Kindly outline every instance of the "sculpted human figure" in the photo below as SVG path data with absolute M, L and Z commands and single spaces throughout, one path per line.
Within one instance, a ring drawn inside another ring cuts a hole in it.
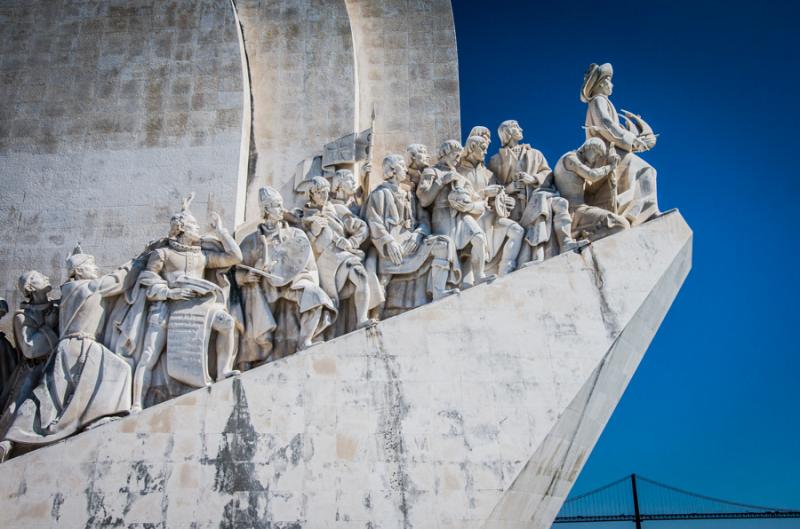
M 516 269 L 518 256 L 520 252 L 524 231 L 520 225 L 509 218 L 515 204 L 514 199 L 505 193 L 504 186 L 497 184 L 492 174 L 483 163 L 490 143 L 486 136 L 477 134 L 468 138 L 464 152 L 457 168 L 458 172 L 468 180 L 472 186 L 487 203 L 487 207 L 478 222 L 486 235 L 488 247 L 488 261 L 494 265 L 489 267 L 496 270 L 499 276 L 505 275 Z M 481 133 L 477 126 L 472 132 Z
M 485 235 L 478 221 L 486 208 L 486 203 L 467 180 L 458 174 L 457 168 L 463 149 L 457 140 L 447 140 L 440 146 L 438 164 L 423 171 L 416 193 L 421 205 L 425 207 L 432 207 L 431 218 L 432 234 L 448 236 L 458 252 L 468 252 L 468 273 L 463 274 L 466 286 L 482 282 L 488 278 L 486 272 L 487 244 Z
M 246 236 L 242 242 L 243 266 L 237 268 L 236 279 L 242 290 L 245 319 L 245 335 L 252 349 L 246 353 L 250 362 L 264 362 L 269 356 L 274 360 L 312 346 L 335 319 L 337 311 L 334 303 L 320 286 L 320 277 L 310 242 L 303 230 L 289 226 L 284 220 L 283 198 L 274 188 L 266 187 L 259 190 L 259 199 L 264 220 L 254 232 Z
M 609 99 L 613 90 L 613 68 L 611 64 L 606 63 L 601 65 L 591 64 L 585 73 L 581 93 L 581 101 L 588 104 L 585 128 L 587 138 L 598 137 L 606 143 L 607 148 L 612 145 L 623 152 L 622 158 L 616 169 L 618 183 L 615 195 L 611 200 L 615 202 L 617 213 L 625 217 L 633 227 L 655 216 L 660 215 L 657 198 L 656 177 L 656 170 L 636 154 L 650 149 L 655 145 L 656 137 L 649 126 L 641 117 L 623 110 L 623 115 L 628 126 L 622 126 L 616 109 Z M 611 204 L 591 203 L 611 210 Z
M 235 319 L 228 313 L 226 295 L 220 285 L 204 278 L 208 270 L 227 269 L 241 262 L 242 253 L 235 240 L 223 226 L 220 216 L 212 212 L 211 226 L 222 248 L 212 249 L 203 246 L 199 225 L 189 209 L 193 194 L 183 202 L 181 211 L 171 217 L 169 236 L 165 245 L 151 252 L 145 270 L 139 275 L 150 304 L 142 351 L 135 372 L 133 390 L 133 412 L 141 411 L 151 383 L 152 372 L 165 348 L 167 349 L 167 371 L 170 376 L 187 385 L 197 387 L 210 383 L 206 345 L 212 330 L 216 332 L 216 379 L 220 380 L 240 373 L 233 369 L 236 351 Z M 192 346 L 184 340 L 192 340 Z
M 606 145 L 600 138 L 590 138 L 578 149 L 564 154 L 557 163 L 554 172 L 555 183 L 561 194 L 569 201 L 569 209 L 573 219 L 572 232 L 574 237 L 593 241 L 629 228 L 631 224 L 624 217 L 602 208 L 586 204 L 585 194 L 602 188 L 613 192 L 617 185 L 615 171 L 620 161 L 620 157 L 613 153 L 608 156 Z
M 422 305 L 431 300 L 439 299 L 455 291 L 448 288 L 448 284 L 459 284 L 460 276 L 451 270 L 457 258 L 448 236 L 431 234 L 430 226 L 420 222 L 419 212 L 421 207 L 415 196 L 404 184 L 408 177 L 403 155 L 389 154 L 383 160 L 383 183 L 371 192 L 366 203 L 366 217 L 370 230 L 371 241 L 378 253 L 378 274 L 386 289 L 386 302 L 383 311 L 384 316 L 394 315 Z
M 22 301 L 19 308 L 15 312 L 12 323 L 17 350 L 7 352 L 12 358 L 16 357 L 15 365 L 4 385 L 3 394 L 0 398 L 3 402 L 3 412 L 0 416 L 0 437 L 10 426 L 22 403 L 28 398 L 35 387 L 39 384 L 47 362 L 58 343 L 58 304 L 49 298 L 52 287 L 48 277 L 35 270 L 23 273 L 18 280 L 17 287 Z
M 44 376 L 31 397 L 22 403 L 0 449 L 0 458 L 4 458 L 13 445 L 37 446 L 52 443 L 75 433 L 98 420 L 128 413 L 131 405 L 131 369 L 128 363 L 100 342 L 106 320 L 106 299 L 123 293 L 125 277 L 130 269 L 130 262 L 110 274 L 100 276 L 93 257 L 83 253 L 78 245 L 67 261 L 69 280 L 61 286 L 59 321 L 60 334 L 52 361 L 47 363 Z M 38 354 L 45 355 L 51 336 L 41 326 L 39 332 L 46 335 L 35 347 Z
M 499 126 L 498 132 L 501 142 L 501 149 L 490 159 L 489 166 L 498 184 L 505 186 L 505 191 L 516 199 L 516 203 L 510 217 L 516 221 L 526 230 L 525 242 L 518 260 L 522 264 L 540 262 L 546 258 L 578 247 L 579 244 L 571 238 L 571 220 L 566 201 L 558 195 L 553 183 L 552 172 L 543 154 L 529 145 L 521 143 L 523 138 L 522 129 L 515 120 L 507 120 Z
M 5 409 L 7 399 L 12 380 L 16 370 L 21 360 L 19 352 L 6 337 L 4 332 L 0 332 L 0 412 Z M 0 298 L 0 320 L 8 314 L 8 306 L 7 302 L 4 298 Z
M 357 201 L 357 196 L 359 185 L 354 173 L 348 169 L 340 169 L 335 172 L 330 184 L 330 201 L 337 206 L 342 206 L 348 209 L 352 214 L 358 217 L 361 211 L 361 206 Z
M 351 299 L 354 310 L 355 322 L 342 326 L 341 333 L 371 325 L 375 321 L 369 317 L 369 311 L 379 305 L 384 300 L 379 291 L 381 287 L 374 272 L 371 277 L 364 265 L 365 253 L 360 248 L 369 236 L 369 229 L 365 221 L 355 215 L 346 206 L 334 204 L 329 201 L 330 185 L 325 178 L 318 176 L 312 178 L 308 187 L 309 201 L 304 208 L 303 223 L 312 245 L 319 273 L 320 284 L 323 289 L 339 308 L 338 319 L 346 319 L 347 314 L 340 303 Z

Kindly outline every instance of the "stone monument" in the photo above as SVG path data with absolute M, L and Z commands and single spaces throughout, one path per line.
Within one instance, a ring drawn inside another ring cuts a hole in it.
M 591 64 L 584 76 L 580 99 L 588 105 L 583 145 L 562 155 L 552 170 L 543 153 L 524 142 L 520 123 L 508 119 L 497 128 L 501 150 L 486 163 L 492 129 L 476 125 L 461 146 L 454 28 L 449 1 L 263 0 L 83 3 L 12 0 L 0 13 L 14 24 L 3 35 L 6 133 L 0 140 L 6 237 L 0 255 L 4 260 L 0 312 L 13 327 L 0 340 L 0 528 L 319 528 L 516 529 L 549 527 L 691 267 L 692 233 L 678 212 L 658 209 L 655 169 L 638 155 L 654 147 L 657 135 L 643 118 L 612 105 L 611 64 Z M 68 253 L 63 246 L 79 238 L 83 243 Z M 58 202 L 43 190 L 56 187 Z M 435 161 L 425 145 L 438 146 Z

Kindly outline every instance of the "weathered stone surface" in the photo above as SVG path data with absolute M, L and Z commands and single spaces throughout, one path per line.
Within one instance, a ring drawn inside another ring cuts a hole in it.
M 378 165 L 386 153 L 403 152 L 407 143 L 420 142 L 435 146 L 448 138 L 460 138 L 460 118 L 457 52 L 452 8 L 448 0 L 409 2 L 405 0 L 237 0 L 235 4 L 242 27 L 251 80 L 253 109 L 253 131 L 246 203 L 246 221 L 259 218 L 257 190 L 265 185 L 274 186 L 286 199 L 293 198 L 295 169 L 298 163 L 320 153 L 321 146 L 347 134 L 371 127 L 372 109 L 376 110 L 374 165 Z M 381 181 L 378 169 L 372 176 L 373 186 Z
M 78 239 L 105 271 L 137 254 L 146 242 L 165 232 L 171 207 L 188 188 L 197 191 L 196 211 L 203 225 L 210 210 L 217 210 L 233 226 L 242 131 L 243 95 L 241 56 L 232 6 L 225 0 L 144 0 L 132 2 L 79 2 L 67 0 L 10 0 L 0 5 L 0 170 L 4 190 L 0 196 L 0 237 L 7 242 L 0 249 L 0 289 L 16 302 L 13 286 L 21 271 L 35 268 L 49 275 L 56 284 L 65 279 L 62 262 Z
M 597 242 L 580 253 L 565 254 L 379 323 L 376 328 L 358 331 L 83 434 L 4 463 L 0 475 L 0 525 L 24 529 L 44 527 L 123 527 L 144 524 L 173 528 L 240 527 L 333 527 L 510 528 L 548 527 L 690 267 L 691 231 L 678 213 L 673 213 Z

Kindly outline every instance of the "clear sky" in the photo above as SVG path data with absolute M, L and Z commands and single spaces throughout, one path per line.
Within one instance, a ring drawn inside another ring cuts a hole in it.
M 800 327 L 797 232 L 800 153 L 795 133 L 800 123 L 797 98 L 800 82 L 798 43 L 800 12 L 796 2 L 658 2 L 495 1 L 453 0 L 459 49 L 462 128 L 465 135 L 473 125 L 487 125 L 494 131 L 503 119 L 518 119 L 529 143 L 543 151 L 553 166 L 560 155 L 581 145 L 586 106 L 578 98 L 583 73 L 590 62 L 612 62 L 615 69 L 613 103 L 642 115 L 660 135 L 656 148 L 642 156 L 657 169 L 661 209 L 679 208 L 694 231 L 694 261 L 691 273 L 572 492 L 586 491 L 633 472 L 687 489 L 732 500 L 800 509 L 800 348 L 796 332 Z M 798 519 L 788 524 L 723 524 L 725 528 L 798 527 Z M 490 155 L 499 145 L 495 133 Z M 707 527 L 693 523 L 679 527 Z

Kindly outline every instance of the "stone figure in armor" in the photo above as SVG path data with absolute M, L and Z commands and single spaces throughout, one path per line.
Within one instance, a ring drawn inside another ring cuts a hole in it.
M 278 359 L 313 345 L 322 339 L 322 334 L 335 320 L 337 312 L 336 305 L 320 286 L 320 278 L 309 239 L 301 229 L 289 226 L 284 220 L 283 198 L 274 188 L 268 187 L 259 189 L 259 200 L 263 215 L 263 221 L 254 232 L 246 236 L 242 241 L 243 265 L 237 268 L 236 279 L 241 288 L 245 323 L 243 361 L 255 363 Z
M 649 125 L 639 116 L 627 111 L 621 110 L 627 126 L 621 125 L 617 111 L 610 99 L 613 89 L 613 69 L 611 64 L 607 63 L 601 65 L 591 64 L 585 73 L 580 95 L 581 101 L 588 104 L 585 126 L 586 139 L 596 137 L 606 143 L 606 148 L 614 147 L 622 152 L 622 157 L 615 171 L 617 179 L 617 188 L 612 197 L 608 197 L 604 200 L 599 197 L 587 197 L 587 204 L 613 210 L 626 218 L 632 226 L 636 226 L 660 214 L 657 198 L 656 179 L 656 170 L 637 154 L 651 149 L 656 144 L 656 136 Z
M 486 168 L 484 161 L 489 144 L 488 129 L 475 127 L 472 132 L 476 134 L 468 138 L 463 155 L 456 170 L 469 181 L 472 186 L 486 202 L 487 207 L 479 219 L 479 223 L 486 236 L 488 251 L 488 270 L 492 271 L 496 270 L 498 275 L 503 276 L 516 269 L 518 256 L 520 252 L 524 231 L 520 225 L 509 218 L 515 204 L 514 199 L 505 192 L 504 186 L 497 184 L 491 172 Z
M 12 320 L 14 338 L 18 349 L 7 352 L 12 359 L 16 359 L 15 365 L 4 385 L 3 393 L 0 398 L 3 402 L 3 412 L 0 416 L 0 439 L 9 427 L 23 402 L 30 397 L 31 393 L 40 382 L 47 362 L 58 344 L 58 304 L 49 298 L 52 288 L 49 278 L 40 272 L 33 270 L 24 273 L 19 277 L 17 287 L 22 301 Z
M 432 208 L 431 217 L 432 234 L 447 236 L 458 252 L 466 255 L 466 261 L 462 276 L 464 286 L 469 286 L 488 280 L 485 270 L 488 251 L 486 237 L 478 221 L 486 208 L 486 203 L 476 191 L 469 181 L 460 176 L 456 169 L 463 151 L 461 144 L 455 140 L 447 140 L 440 146 L 438 164 L 423 171 L 416 193 L 421 205 Z
M 369 236 L 369 229 L 366 223 L 345 206 L 331 203 L 329 199 L 330 185 L 325 178 L 316 175 L 307 184 L 309 200 L 303 211 L 303 224 L 311 243 L 319 273 L 320 285 L 338 307 L 337 335 L 375 323 L 368 313 L 383 302 L 382 289 L 376 275 L 368 273 L 364 265 L 365 252 L 360 249 Z
M 123 292 L 125 279 L 130 269 L 130 262 L 110 274 L 100 276 L 93 256 L 84 253 L 77 247 L 67 261 L 69 280 L 61 286 L 59 317 L 60 335 L 53 359 L 46 364 L 45 373 L 32 395 L 22 403 L 0 449 L 0 458 L 14 446 L 34 447 L 59 441 L 99 421 L 128 413 L 131 405 L 131 368 L 127 362 L 107 348 L 101 341 L 106 322 L 108 301 Z M 51 338 L 49 329 L 37 347 L 39 354 L 45 355 Z
M 490 159 L 489 166 L 498 184 L 505 186 L 505 191 L 517 200 L 510 217 L 526 229 L 525 242 L 518 261 L 523 264 L 540 262 L 547 258 L 580 246 L 571 236 L 571 222 L 566 201 L 558 195 L 553 182 L 552 172 L 543 154 L 529 145 L 521 143 L 524 134 L 517 121 L 507 120 L 499 126 L 498 132 L 501 142 L 501 149 Z
M 607 191 L 611 194 L 615 193 L 617 185 L 615 171 L 621 159 L 614 151 L 609 156 L 606 145 L 600 138 L 589 138 L 581 147 L 562 156 L 557 163 L 554 172 L 555 183 L 561 194 L 569 201 L 569 209 L 573 219 L 572 232 L 574 237 L 593 241 L 629 228 L 630 224 L 626 218 L 609 210 L 587 204 L 585 196 L 588 193 L 597 195 L 599 190 Z
M 406 165 L 403 156 L 391 153 L 382 160 L 384 182 L 371 192 L 366 203 L 366 217 L 370 230 L 370 238 L 378 254 L 378 275 L 386 290 L 386 300 L 383 310 L 383 317 L 391 316 L 422 305 L 431 300 L 436 300 L 456 290 L 448 289 L 448 284 L 458 284 L 461 277 L 452 271 L 457 259 L 454 248 L 446 235 L 432 235 L 429 226 L 418 221 L 421 206 L 405 184 L 407 177 Z
M 143 408 L 152 379 L 153 370 L 166 349 L 166 372 L 170 378 L 190 387 L 204 387 L 213 381 L 209 369 L 209 356 L 216 359 L 216 381 L 239 374 L 233 367 L 236 353 L 236 321 L 227 308 L 228 283 L 223 273 L 243 260 L 241 250 L 216 213 L 211 213 L 211 227 L 217 239 L 201 238 L 199 224 L 188 208 L 194 195 L 190 195 L 183 203 L 181 211 L 171 217 L 169 236 L 165 243 L 150 253 L 145 270 L 139 276 L 139 281 L 146 292 L 149 308 L 141 353 L 135 372 L 133 388 L 133 411 L 138 412 Z M 209 347 L 212 331 L 217 332 L 214 347 Z

